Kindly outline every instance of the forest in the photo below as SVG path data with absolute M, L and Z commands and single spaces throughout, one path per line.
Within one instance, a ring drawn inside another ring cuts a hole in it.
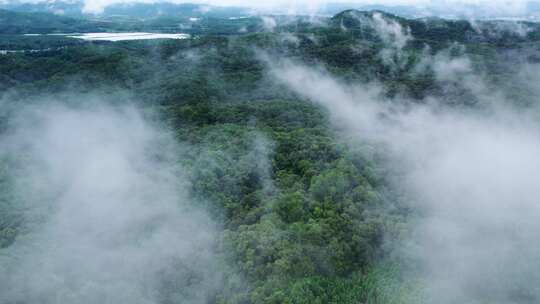
M 194 21 L 183 14 L 143 19 L 90 19 L 41 13 L 0 10 L 0 50 L 18 51 L 0 54 L 0 290 L 0 304 L 52 303 L 337 303 L 402 304 L 423 303 L 537 303 L 540 299 L 537 237 L 538 151 L 538 63 L 540 59 L 540 25 L 532 22 L 449 20 L 435 18 L 409 19 L 379 11 L 346 10 L 332 17 L 275 16 L 231 18 L 237 11 L 226 11 Z M 52 33 L 129 32 L 189 33 L 192 38 L 127 41 L 85 41 Z

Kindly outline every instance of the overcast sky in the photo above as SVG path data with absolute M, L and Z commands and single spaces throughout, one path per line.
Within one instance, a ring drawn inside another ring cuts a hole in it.
M 105 7 L 110 4 L 132 2 L 153 2 L 200 3 L 222 6 L 237 6 L 250 7 L 256 9 L 295 13 L 309 13 L 317 12 L 326 5 L 330 3 L 346 3 L 356 5 L 381 4 L 384 5 L 407 5 L 414 6 L 418 8 L 429 8 L 444 12 L 455 13 L 457 12 L 466 15 L 468 11 L 472 11 L 473 7 L 480 7 L 483 12 L 494 15 L 525 15 L 527 12 L 527 3 L 534 2 L 540 2 L 540 0 L 431 0 L 171 0 L 167 1 L 159 0 L 83 0 L 86 6 L 85 9 L 88 12 L 99 12 Z M 28 2 L 51 1 L 53 0 L 18 0 Z M 5 3 L 14 0 L 0 0 L 0 3 Z M 68 1 L 77 1 L 75 0 L 65 0 Z

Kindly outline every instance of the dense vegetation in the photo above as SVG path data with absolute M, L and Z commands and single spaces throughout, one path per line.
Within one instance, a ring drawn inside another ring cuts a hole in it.
M 180 141 L 191 145 L 182 157 L 185 166 L 190 169 L 193 192 L 197 200 L 223 228 L 219 250 L 226 262 L 241 274 L 240 280 L 233 271 L 227 285 L 212 298 L 214 303 L 411 303 L 419 287 L 401 277 L 401 258 L 393 255 L 393 245 L 406 233 L 410 211 L 401 201 L 398 193 L 388 187 L 388 175 L 383 166 L 385 154 L 368 144 L 348 145 L 332 126 L 325 110 L 300 98 L 267 76 L 264 63 L 258 59 L 260 50 L 310 63 L 320 63 L 343 81 L 381 81 L 386 96 L 403 95 L 422 103 L 425 96 L 442 96 L 450 104 L 474 104 L 466 87 L 440 85 L 430 73 L 411 73 L 428 45 L 430 52 L 452 47 L 454 42 L 463 43 L 464 49 L 454 49 L 473 58 L 475 68 L 489 71 L 492 86 L 507 86 L 524 100 L 529 93 L 516 82 L 508 81 L 511 71 L 498 59 L 515 50 L 536 51 L 538 32 L 535 28 L 524 37 L 509 33 L 491 38 L 476 32 L 468 22 L 435 20 L 427 21 L 402 19 L 391 15 L 385 16 L 410 28 L 413 38 L 404 48 L 408 63 L 396 69 L 387 65 L 379 55 L 385 44 L 376 34 L 362 29 L 361 18 L 350 18 L 350 13 L 371 19 L 373 14 L 350 11 L 336 16 L 323 25 L 304 20 L 282 21 L 275 31 L 266 31 L 258 18 L 235 20 L 207 18 L 187 31 L 197 36 L 190 40 L 107 43 L 85 43 L 66 38 L 3 36 L 0 49 L 49 49 L 41 52 L 0 55 L 0 91 L 11 104 L 50 97 L 69 100 L 74 96 L 107 95 L 114 102 L 128 98 L 159 112 Z M 12 17 L 11 13 L 0 11 L 11 25 L 0 27 L 3 34 L 36 33 L 56 31 L 92 31 L 104 24 L 64 18 L 30 14 Z M 10 192 L 9 165 L 7 161 L 0 169 L 0 248 L 7 247 L 27 229 Z M 158 29 L 168 27 L 166 18 L 142 23 L 107 25 L 107 30 Z

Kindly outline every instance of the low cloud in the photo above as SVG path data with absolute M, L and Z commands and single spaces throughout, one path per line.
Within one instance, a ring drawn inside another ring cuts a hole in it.
M 540 209 L 536 201 L 540 194 L 537 182 L 540 178 L 540 140 L 537 135 L 540 127 L 532 108 L 529 116 L 500 98 L 501 94 L 481 89 L 473 90 L 475 97 L 487 103 L 480 109 L 448 106 L 442 101 L 430 96 L 423 105 L 403 99 L 390 101 L 382 97 L 382 85 L 374 83 L 352 85 L 343 83 L 321 68 L 308 67 L 296 61 L 266 58 L 273 77 L 301 96 L 328 109 L 336 126 L 353 135 L 360 141 L 369 142 L 387 151 L 393 160 L 385 165 L 395 172 L 396 189 L 404 189 L 403 194 L 420 215 L 408 246 L 398 247 L 401 253 L 420 260 L 421 276 L 426 284 L 430 303 L 475 303 L 485 301 L 492 303 L 532 303 L 540 300 L 540 291 L 537 286 L 540 267 L 537 258 L 540 249 L 535 240 L 540 237 Z M 443 53 L 432 57 L 427 65 L 436 72 L 437 81 L 482 81 L 482 75 L 475 74 L 467 58 L 461 57 L 451 59 Z M 468 84 L 460 83 L 464 87 L 485 87 L 484 83 Z M 452 70 L 438 68 L 450 64 Z
M 214 250 L 216 241 L 215 224 L 190 198 L 188 183 L 183 168 L 178 165 L 179 146 L 168 131 L 133 106 L 116 107 L 107 105 L 76 107 L 48 102 L 41 106 L 29 106 L 12 115 L 7 131 L 0 142 L 2 160 L 11 166 L 10 177 L 15 181 L 14 194 L 20 203 L 18 207 L 24 219 L 21 231 L 14 244 L 0 251 L 0 303 L 159 303 L 169 302 L 206 303 L 220 287 L 222 277 Z

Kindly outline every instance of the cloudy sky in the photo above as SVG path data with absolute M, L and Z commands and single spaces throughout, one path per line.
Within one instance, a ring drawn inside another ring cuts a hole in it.
M 255 9 L 286 12 L 294 13 L 299 12 L 305 13 L 316 12 L 330 3 L 345 3 L 353 5 L 368 5 L 372 4 L 391 5 L 405 5 L 414 6 L 420 9 L 426 8 L 442 12 L 466 14 L 470 11 L 475 10 L 491 15 L 523 15 L 527 14 L 528 4 L 532 2 L 540 2 L 540 0 L 448 0 L 262 0 L 258 1 L 248 0 L 165 0 L 166 2 L 185 3 L 201 3 L 222 6 L 236 6 L 251 7 Z M 136 2 L 155 2 L 164 0 L 81 0 L 85 2 L 85 10 L 88 12 L 99 12 L 108 5 L 117 3 Z M 16 0 L 22 2 L 55 1 L 53 0 Z M 0 3 L 14 2 L 14 0 L 0 0 Z M 77 1 L 75 0 L 65 0 L 68 1 Z

